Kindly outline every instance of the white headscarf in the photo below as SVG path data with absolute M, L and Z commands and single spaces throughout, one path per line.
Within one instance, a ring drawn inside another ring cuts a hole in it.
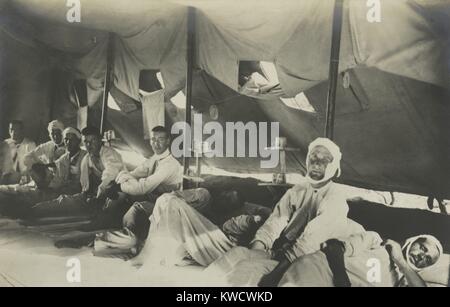
M 437 238 L 431 235 L 417 235 L 419 236 L 412 237 L 406 240 L 406 241 L 402 248 L 406 256 L 406 260 L 408 264 L 414 271 L 418 272 L 424 269 L 425 268 L 418 268 L 412 263 L 411 262 L 408 255 L 411 247 L 413 243 L 419 239 L 425 239 L 428 241 L 430 241 L 435 244 L 439 252 L 439 256 L 435 263 L 430 266 L 426 267 L 428 268 L 435 265 L 436 264 L 443 253 L 443 248 L 441 244 Z
M 309 177 L 309 175 L 306 176 L 307 180 L 312 184 L 316 185 L 327 181 L 335 176 L 339 177 L 341 173 L 340 163 L 342 156 L 340 149 L 334 142 L 327 138 L 318 138 L 310 143 L 308 147 L 308 152 L 306 161 L 307 163 L 307 168 L 309 168 L 309 158 L 311 153 L 314 148 L 318 146 L 322 146 L 326 148 L 330 152 L 333 157 L 333 161 L 327 165 L 324 177 L 320 180 L 315 180 Z
M 55 129 L 61 130 L 61 133 L 64 129 L 64 124 L 58 120 L 52 120 L 48 125 L 48 132 L 50 133 Z
M 72 134 L 76 135 L 78 139 L 82 140 L 81 139 L 82 137 L 80 132 L 79 130 L 72 127 L 66 127 L 68 128 L 64 129 L 63 134 L 63 138 L 65 138 L 67 134 L 71 133 Z

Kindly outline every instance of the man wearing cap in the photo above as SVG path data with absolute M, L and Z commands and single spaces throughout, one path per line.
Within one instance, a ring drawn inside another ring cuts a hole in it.
M 25 137 L 24 132 L 24 126 L 22 121 L 14 120 L 9 123 L 9 130 L 10 138 L 6 139 L 0 146 L 0 184 L 15 184 L 20 182 L 23 176 L 26 176 L 26 167 L 24 163 L 24 156 L 36 148 L 36 146 L 34 142 Z
M 77 129 L 69 127 L 64 130 L 63 135 L 64 143 L 68 151 L 50 166 L 35 162 L 29 171 L 33 181 L 28 184 L 21 184 L 0 186 L 0 202 L 3 203 L 3 207 L 7 206 L 16 208 L 10 208 L 9 212 L 19 212 L 28 215 L 30 207 L 39 202 L 46 201 L 57 198 L 61 194 L 71 194 L 81 192 L 80 179 L 80 169 L 81 161 L 86 152 L 80 148 L 81 138 L 81 134 Z
M 40 163 L 52 165 L 52 163 L 58 159 L 66 152 L 64 144 L 63 139 L 62 133 L 64 129 L 64 124 L 58 120 L 54 120 L 49 123 L 48 127 L 48 131 L 50 139 L 51 140 L 38 146 L 32 151 L 25 155 L 24 160 L 24 164 L 29 171 L 34 163 Z
M 110 147 L 104 146 L 102 141 L 102 137 L 98 129 L 94 127 L 86 127 L 81 132 L 88 154 L 81 160 L 79 177 L 81 186 L 81 192 L 73 195 L 62 195 L 56 199 L 39 203 L 33 207 L 33 214 L 36 216 L 55 216 L 82 215 L 93 215 L 97 213 L 98 206 L 103 205 L 105 200 L 105 189 L 111 181 L 114 181 L 119 172 L 125 169 L 121 156 L 117 151 Z

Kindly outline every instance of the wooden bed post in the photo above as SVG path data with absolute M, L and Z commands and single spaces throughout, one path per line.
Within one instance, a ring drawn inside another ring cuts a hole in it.
M 188 7 L 187 24 L 187 61 L 186 84 L 186 114 L 185 119 L 186 125 L 190 127 L 192 121 L 191 114 L 192 100 L 192 96 L 193 76 L 195 64 L 195 45 L 196 41 L 195 32 L 195 27 L 196 9 L 193 7 Z M 184 147 L 184 154 L 183 161 L 184 175 L 188 175 L 189 164 L 190 162 L 189 155 L 191 151 L 192 140 L 187 138 L 187 134 L 185 132 Z
M 325 132 L 325 136 L 333 141 L 334 135 L 334 127 L 335 111 L 336 95 L 337 83 L 339 71 L 339 65 L 340 45 L 341 39 L 342 19 L 343 13 L 343 0 L 335 0 L 335 4 L 333 16 L 332 34 L 331 51 L 329 71 L 329 85 L 327 99 L 326 121 Z
M 104 81 L 103 97 L 102 112 L 101 117 L 100 132 L 102 136 L 105 131 L 108 109 L 108 98 L 111 86 L 113 81 L 114 65 L 115 52 L 114 39 L 114 33 L 109 33 L 108 40 L 106 69 Z

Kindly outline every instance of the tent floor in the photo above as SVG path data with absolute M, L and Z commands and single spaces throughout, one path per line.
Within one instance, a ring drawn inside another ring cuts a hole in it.
M 202 277 L 202 268 L 198 266 L 176 267 L 150 266 L 145 265 L 138 269 L 132 266 L 130 262 L 119 259 L 94 257 L 91 248 L 74 249 L 66 248 L 58 249 L 53 246 L 54 239 L 60 237 L 57 227 L 24 227 L 14 221 L 0 218 L 0 230 L 2 234 L 0 238 L 0 287 L 17 286 L 207 286 L 211 286 L 210 282 L 206 283 Z M 72 267 L 67 265 L 68 260 L 75 257 L 80 261 L 81 282 L 70 283 L 65 276 Z M 59 229 L 67 229 L 67 225 L 59 225 Z

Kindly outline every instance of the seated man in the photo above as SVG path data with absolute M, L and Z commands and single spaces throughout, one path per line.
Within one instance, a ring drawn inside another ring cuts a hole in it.
M 277 282 L 291 262 L 299 256 L 317 251 L 320 247 L 320 243 L 332 237 L 337 233 L 348 233 L 347 216 L 348 207 L 346 203 L 345 195 L 341 192 L 339 186 L 333 183 L 332 179 L 340 173 L 340 164 L 341 154 L 337 145 L 327 139 L 319 138 L 310 144 L 307 159 L 307 180 L 288 191 L 279 202 L 268 219 L 256 233 L 255 237 L 251 244 L 251 248 L 258 254 L 262 253 L 279 261 L 280 265 L 269 278 Z M 178 242 L 181 249 L 188 249 L 187 238 L 193 237 L 194 244 L 186 251 L 200 264 L 207 266 L 225 254 L 234 246 L 221 230 L 207 219 L 188 206 L 181 204 L 175 206 L 171 203 L 159 201 L 151 218 L 150 238 L 146 245 L 153 246 L 150 250 L 164 250 L 166 246 L 155 247 L 154 237 L 165 238 L 166 242 L 173 241 Z M 241 259 L 235 259 L 236 264 Z
M 24 126 L 22 121 L 14 120 L 9 123 L 9 130 L 10 138 L 5 140 L 1 146 L 0 171 L 0 184 L 15 184 L 20 182 L 21 180 L 25 183 L 29 180 L 23 180 L 22 177 L 27 176 L 26 168 L 24 162 L 24 156 L 36 148 L 35 143 L 24 136 Z
M 60 187 L 59 190 L 62 194 L 72 194 L 79 193 L 81 190 L 80 178 L 81 174 L 81 164 L 87 152 L 80 148 L 82 137 L 81 133 L 77 128 L 68 127 L 63 132 L 63 138 L 66 149 L 66 153 L 54 162 L 55 166 L 54 168 L 55 176 L 56 186 Z
M 169 131 L 160 125 L 152 129 L 150 142 L 154 153 L 152 157 L 148 159 L 141 165 L 131 172 L 123 171 L 117 176 L 116 181 L 120 186 L 120 190 L 130 196 L 129 200 L 144 200 L 134 204 L 126 213 L 123 217 L 123 226 L 133 233 L 141 240 L 145 240 L 149 225 L 148 221 L 153 209 L 156 198 L 161 194 L 179 189 L 182 183 L 182 168 L 180 164 L 172 155 L 169 150 L 171 140 Z
M 36 163 L 42 163 L 50 166 L 66 152 L 64 144 L 63 139 L 62 133 L 64 129 L 64 124 L 57 120 L 51 121 L 48 126 L 48 131 L 50 139 L 51 140 L 38 146 L 32 151 L 25 155 L 24 159 L 24 163 L 27 169 L 31 169 L 32 165 Z
M 80 176 L 80 167 L 81 161 L 86 152 L 80 149 L 81 135 L 77 129 L 68 127 L 63 133 L 65 145 L 67 149 L 67 153 L 65 154 L 54 163 L 54 167 L 49 167 L 43 164 L 36 163 L 31 167 L 30 174 L 33 181 L 27 184 L 5 185 L 0 187 L 0 201 L 4 206 L 15 207 L 14 211 L 26 214 L 29 209 L 38 202 L 47 201 L 55 198 L 62 194 L 72 194 L 82 191 L 79 180 Z
M 322 250 L 302 257 L 294 261 L 280 281 L 280 286 L 380 286 L 384 287 L 403 286 L 422 287 L 427 285 L 419 274 L 421 270 L 428 268 L 436 264 L 443 252 L 441 244 L 435 237 L 428 235 L 419 236 L 408 239 L 402 248 L 399 243 L 389 240 L 383 243 L 379 235 L 374 232 L 361 232 L 342 240 L 332 239 L 323 244 Z
M 59 216 L 82 215 L 93 215 L 98 211 L 99 207 L 103 206 L 105 197 L 105 190 L 109 183 L 115 179 L 119 172 L 125 169 L 121 156 L 117 151 L 112 148 L 103 145 L 101 135 L 98 129 L 93 127 L 85 127 L 82 131 L 86 148 L 88 152 L 81 161 L 80 170 L 80 182 L 82 192 L 74 195 L 62 195 L 56 199 L 36 204 L 32 209 L 32 214 L 37 217 L 42 216 Z

